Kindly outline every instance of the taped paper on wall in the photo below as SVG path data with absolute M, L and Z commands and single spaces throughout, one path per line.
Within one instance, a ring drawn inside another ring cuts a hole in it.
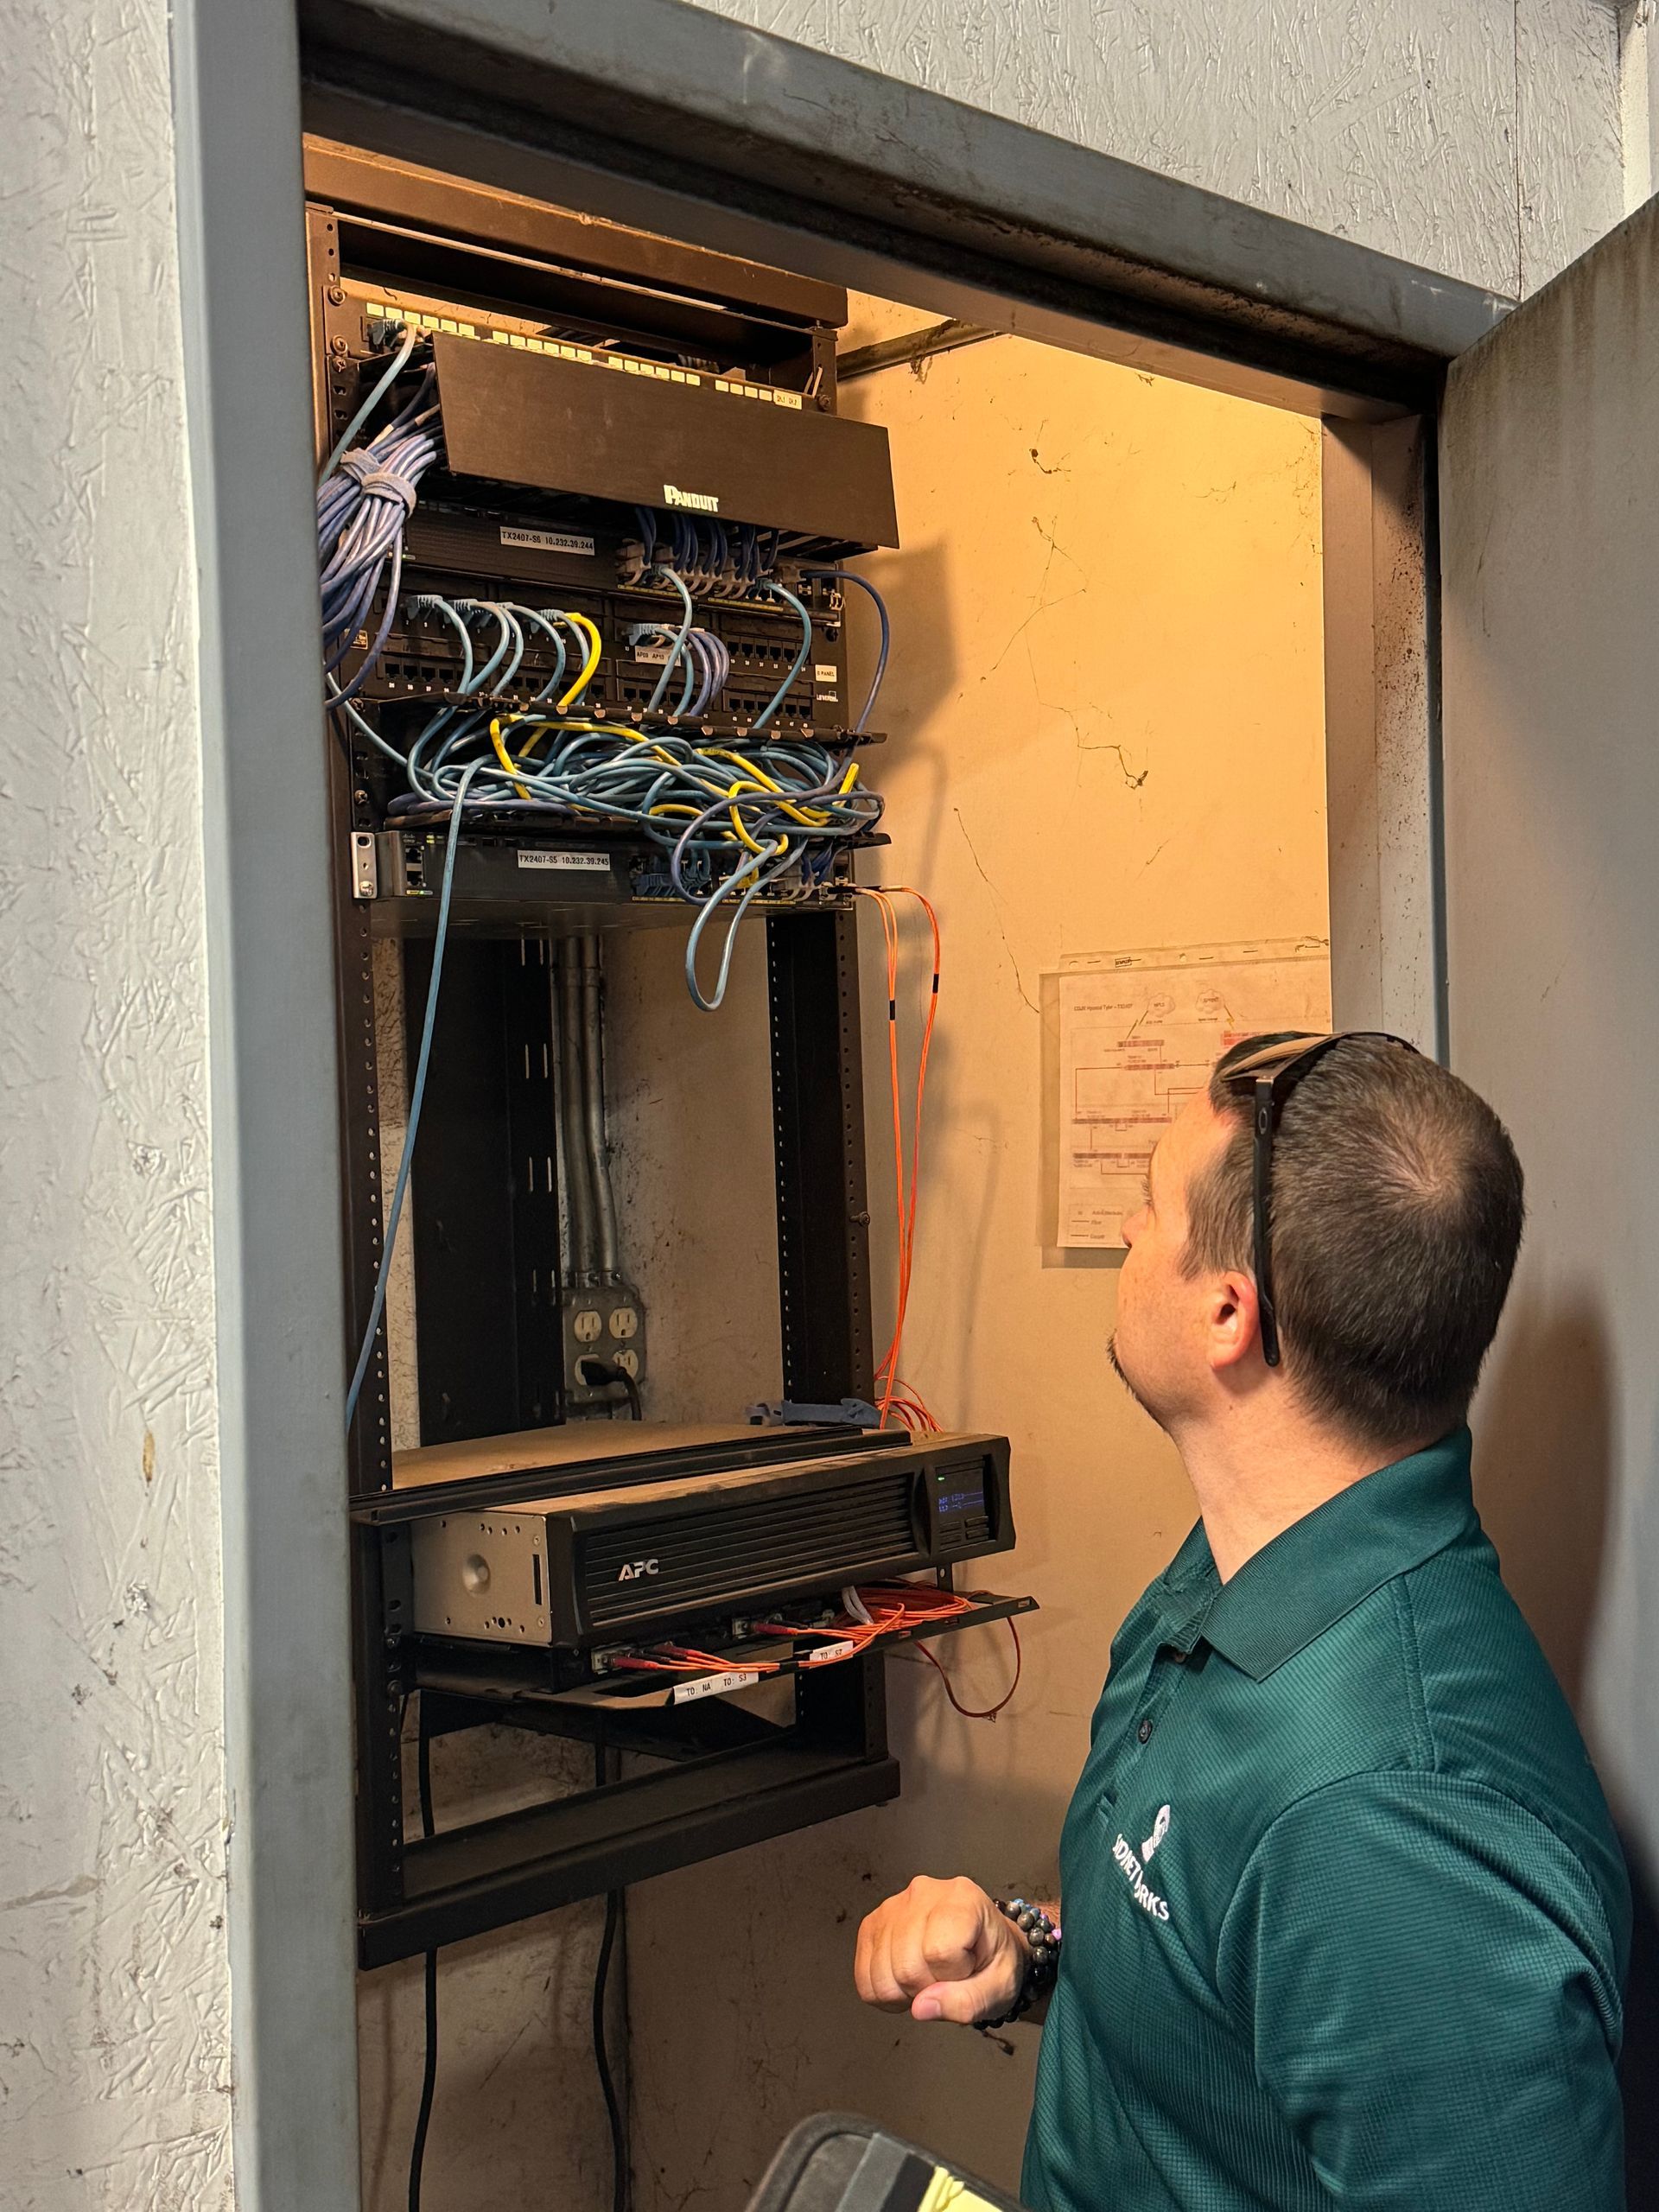
M 1280 1030 L 1325 1031 L 1330 1025 L 1330 950 L 1323 940 L 1304 939 L 1077 957 L 1066 963 L 1052 983 L 1058 1014 L 1058 1092 L 1049 1155 L 1058 1165 L 1057 1244 L 1064 1249 L 1108 1249 L 1122 1245 L 1122 1222 L 1141 1205 L 1150 1156 L 1160 1136 L 1188 1099 L 1205 1084 L 1214 1061 L 1233 1044 L 1251 1034 Z

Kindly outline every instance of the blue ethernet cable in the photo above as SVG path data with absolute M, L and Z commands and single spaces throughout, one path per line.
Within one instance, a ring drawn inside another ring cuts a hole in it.
M 553 619 L 546 613 L 514 604 L 510 610 L 521 625 L 531 624 L 542 631 L 550 641 L 556 657 L 554 674 L 548 679 L 526 703 L 532 708 L 555 696 L 562 687 L 567 665 L 567 656 L 564 643 Z
M 683 653 L 688 635 L 694 624 L 695 612 L 691 595 L 677 571 L 677 566 L 660 566 L 653 572 L 671 583 L 681 597 L 684 609 L 683 620 L 674 636 L 671 653 L 660 673 L 647 707 L 648 713 L 659 710 L 671 677 Z M 669 625 L 652 626 L 667 632 Z
M 337 690 L 337 699 L 349 699 L 362 687 L 385 645 L 399 599 L 404 525 L 415 504 L 420 481 L 440 454 L 435 408 L 423 404 L 433 384 L 429 369 L 404 407 L 365 446 L 342 452 L 318 486 L 316 500 L 325 674 L 332 674 L 345 659 L 384 582 L 386 587 L 385 613 L 355 677 Z
M 687 985 L 697 1006 L 711 1012 L 724 1000 L 738 927 L 758 896 L 793 869 L 804 887 L 826 879 L 837 845 L 873 830 L 884 810 L 880 794 L 847 787 L 847 754 L 811 739 L 779 737 L 770 728 L 811 651 L 811 614 L 794 592 L 765 575 L 746 588 L 791 606 L 801 625 L 801 643 L 785 675 L 737 748 L 662 719 L 662 702 L 678 664 L 681 680 L 677 721 L 702 719 L 730 673 L 731 652 L 717 633 L 696 626 L 691 596 L 678 572 L 664 561 L 657 573 L 678 588 L 685 613 L 678 626 L 648 626 L 673 644 L 653 695 L 654 726 L 630 729 L 549 703 L 569 665 L 560 632 L 577 626 L 564 611 L 420 596 L 410 611 L 437 615 L 454 630 L 461 647 L 461 681 L 398 754 L 331 678 L 330 704 L 359 736 L 402 767 L 409 792 L 389 807 L 391 821 L 439 805 L 448 813 L 452 830 L 467 798 L 522 817 L 594 817 L 632 824 L 663 852 L 675 892 L 699 910 L 687 947 Z M 558 671 L 529 706 L 505 712 L 482 701 L 485 685 L 512 680 L 532 627 L 553 642 Z M 740 531 L 713 548 L 734 570 L 770 559 L 779 534 Z M 702 988 L 696 963 L 716 906 L 726 909 L 722 947 L 711 990 Z M 674 516 L 679 558 L 702 563 L 712 534 Z M 472 627 L 485 612 L 494 615 L 501 635 L 481 666 L 473 657 Z M 496 755 L 493 723 L 511 758 L 508 766 Z
M 803 603 L 790 589 L 772 578 L 762 588 L 772 595 L 782 600 L 792 607 L 802 623 L 803 633 L 801 644 L 787 672 L 771 699 L 755 720 L 752 728 L 757 733 L 764 729 L 770 722 L 804 666 L 810 652 L 812 638 L 812 618 Z
M 465 770 L 456 788 L 450 817 L 431 970 L 403 1149 L 383 1236 L 383 1250 L 365 1335 L 346 1395 L 346 1427 L 349 1433 L 379 1327 L 422 1110 L 435 1020 L 448 920 L 460 826 L 467 786 L 484 763 L 481 760 Z
M 885 601 L 875 587 L 858 573 L 841 567 L 804 568 L 801 574 L 857 585 L 874 602 L 880 623 L 880 645 L 876 666 L 864 705 L 853 728 L 853 734 L 861 734 L 866 729 L 886 672 L 890 643 L 890 620 Z
M 718 1012 L 726 995 L 738 931 L 750 905 L 763 889 L 794 862 L 787 839 L 779 836 L 769 855 L 747 856 L 700 905 L 700 910 L 689 934 L 684 958 L 684 973 L 690 994 L 700 1011 Z M 752 878 L 734 906 L 726 930 L 713 995 L 704 995 L 698 978 L 697 960 L 701 938 L 717 906 L 734 891 L 747 874 Z
M 341 457 L 407 364 L 417 341 L 419 333 L 411 327 L 406 330 L 391 363 L 349 422 L 320 472 L 320 480 L 330 477 Z
M 415 596 L 409 603 L 409 613 L 417 616 L 433 613 L 445 620 L 455 632 L 460 642 L 463 662 L 461 677 L 455 689 L 463 693 L 474 689 L 474 654 L 470 630 L 454 606 L 440 595 L 429 594 Z
M 497 624 L 498 635 L 494 651 L 477 671 L 469 690 L 482 692 L 492 688 L 500 691 L 512 678 L 524 652 L 524 636 L 501 603 L 463 599 L 455 602 L 456 612 L 469 624 L 475 617 L 492 616 Z M 504 660 L 507 660 L 507 667 L 498 676 Z

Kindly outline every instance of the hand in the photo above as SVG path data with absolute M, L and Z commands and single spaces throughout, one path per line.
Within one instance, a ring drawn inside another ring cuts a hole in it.
M 863 2001 L 889 2011 L 907 2011 L 918 2021 L 947 2020 L 965 2024 L 1006 2014 L 1020 1991 L 1029 1953 L 1022 1937 L 982 1888 L 963 1878 L 944 1881 L 918 1875 L 900 1895 L 888 1898 L 863 1921 L 857 1938 L 855 1982 Z

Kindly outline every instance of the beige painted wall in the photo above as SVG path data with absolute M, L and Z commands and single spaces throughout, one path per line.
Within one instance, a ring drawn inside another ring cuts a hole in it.
M 917 2031 L 861 2010 L 848 1978 L 856 1917 L 913 1871 L 969 1871 L 991 1885 L 1052 1884 L 1058 1834 L 1117 1621 L 1191 1523 L 1192 1500 L 1170 1449 L 1111 1382 L 1103 1360 L 1117 1278 L 1109 1268 L 1045 1268 L 1037 1238 L 1041 977 L 1067 953 L 1325 931 L 1318 430 L 1313 423 L 1008 339 L 849 386 L 851 407 L 891 426 L 905 551 L 869 564 L 891 603 L 896 645 L 879 721 L 892 741 L 874 759 L 895 842 L 880 877 L 923 886 L 940 906 L 946 957 L 906 1369 L 947 1422 L 1011 1435 L 1021 1546 L 985 1578 L 1039 1596 L 1019 1697 L 995 1726 L 960 1720 L 918 1662 L 891 1664 L 894 1737 L 906 1770 L 901 1802 L 639 1887 L 631 1897 L 636 2179 L 641 2208 L 737 2207 L 794 2119 L 836 2104 L 872 2112 L 1010 2183 L 1016 2171 L 1036 2038 L 1022 2030 L 1015 2058 L 962 2032 Z M 745 1059 L 761 1045 L 762 965 L 755 931 L 721 1017 L 696 1016 L 677 981 L 678 935 L 628 947 L 615 962 L 614 1069 L 632 1243 L 652 1307 L 656 1366 L 695 1352 L 701 1389 L 653 1395 L 654 1414 L 728 1413 L 775 1374 L 765 1099 Z M 968 1696 L 988 1703 L 1007 1681 L 1007 1639 L 999 1629 L 963 1637 L 952 1658 Z M 866 1002 L 876 1221 L 887 1188 L 879 993 Z M 892 321 L 861 302 L 857 340 Z

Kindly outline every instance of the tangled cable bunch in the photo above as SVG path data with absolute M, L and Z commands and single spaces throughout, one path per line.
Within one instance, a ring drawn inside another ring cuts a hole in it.
M 474 772 L 473 799 L 633 824 L 664 852 L 674 890 L 699 909 L 686 949 L 687 986 L 703 1011 L 715 1010 L 727 988 L 737 928 L 757 895 L 795 867 L 809 886 L 827 874 L 836 844 L 872 829 L 883 810 L 879 795 L 857 789 L 858 764 L 818 743 L 775 741 L 738 747 L 693 739 L 671 729 L 635 732 L 530 711 L 502 716 L 483 711 L 439 729 L 430 723 L 412 745 L 406 764 L 412 795 L 425 800 L 452 801 L 463 776 Z M 706 994 L 698 981 L 697 962 L 702 935 L 718 909 L 728 901 L 732 906 L 714 988 Z M 495 760 L 479 772 L 486 746 Z
M 770 727 L 811 650 L 812 618 L 796 594 L 775 581 L 753 588 L 786 603 L 801 624 L 801 640 L 789 668 L 741 747 L 677 728 L 670 715 L 696 714 L 722 683 L 730 659 L 720 640 L 696 628 L 692 595 L 677 570 L 658 569 L 683 601 L 682 623 L 637 626 L 669 641 L 669 652 L 646 709 L 653 722 L 639 730 L 582 717 L 580 701 L 599 661 L 600 635 L 588 617 L 557 610 L 423 595 L 410 611 L 437 616 L 455 629 L 463 662 L 456 692 L 464 699 L 511 684 L 525 650 L 527 626 L 536 626 L 555 647 L 555 671 L 534 699 L 505 712 L 497 703 L 445 703 L 400 753 L 332 683 L 334 699 L 361 736 L 403 769 L 410 796 L 393 804 L 393 816 L 435 803 L 449 805 L 466 778 L 470 804 L 634 825 L 664 853 L 672 888 L 699 910 L 685 953 L 688 988 L 700 1008 L 713 1012 L 724 1001 L 739 925 L 756 898 L 792 869 L 805 890 L 826 878 L 839 845 L 874 828 L 883 811 L 880 795 L 860 788 L 857 760 L 817 741 L 776 735 Z M 712 991 L 703 990 L 696 967 L 705 930 L 723 905 L 730 914 Z M 677 671 L 682 674 L 679 709 L 663 705 Z M 494 626 L 482 658 L 474 652 L 474 631 Z M 572 681 L 567 634 L 582 652 Z
M 382 590 L 385 599 L 380 624 L 356 675 L 346 684 L 332 686 L 335 702 L 350 700 L 365 682 L 385 643 L 397 604 L 405 524 L 416 504 L 420 480 L 441 454 L 436 407 L 427 405 L 434 385 L 429 368 L 400 411 L 363 448 L 348 443 L 407 363 L 415 340 L 410 333 L 330 457 L 317 491 L 317 518 L 325 673 L 332 681 Z

